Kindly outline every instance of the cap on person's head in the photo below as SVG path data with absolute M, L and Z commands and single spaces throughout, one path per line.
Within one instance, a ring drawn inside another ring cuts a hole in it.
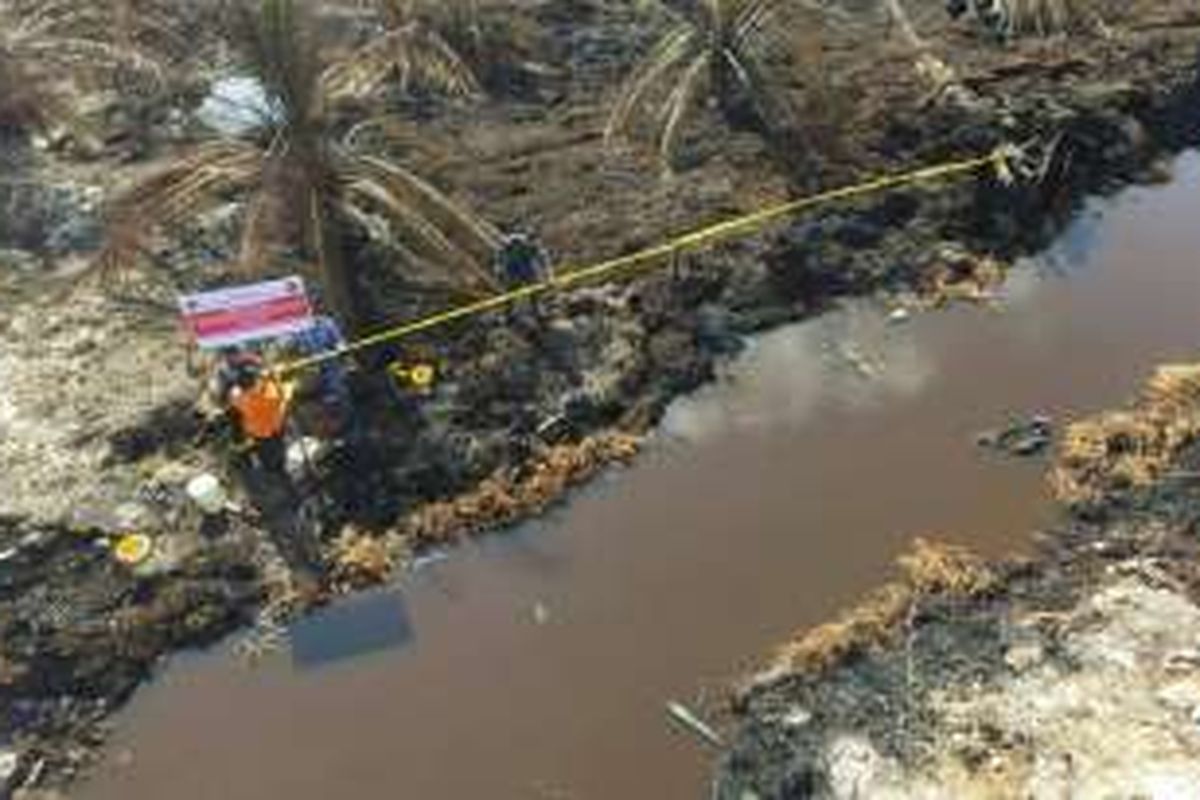
M 257 382 L 261 375 L 261 371 L 258 366 L 254 364 L 247 363 L 239 365 L 235 375 L 235 384 L 242 389 L 247 390 L 253 387 Z

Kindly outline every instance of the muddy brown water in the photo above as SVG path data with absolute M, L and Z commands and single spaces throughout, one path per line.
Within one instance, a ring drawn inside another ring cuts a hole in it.
M 932 533 L 994 555 L 1021 547 L 1029 532 L 1052 521 L 1041 461 L 1013 461 L 976 449 L 974 435 L 1021 411 L 1073 416 L 1123 403 L 1152 364 L 1200 355 L 1200 156 L 1181 158 L 1171 186 L 1135 189 L 1093 206 L 1048 254 L 1013 273 L 998 311 L 962 307 L 890 325 L 870 307 L 856 307 L 758 338 L 722 381 L 675 405 L 646 456 L 630 469 L 610 474 L 553 515 L 507 535 L 488 537 L 408 574 L 393 591 L 350 601 L 295 631 L 293 649 L 249 670 L 225 648 L 177 659 L 121 716 L 107 762 L 77 796 L 85 800 L 323 800 L 333 797 L 524 800 L 588 800 L 705 797 L 713 753 L 666 718 L 663 705 L 672 698 L 705 710 L 725 683 L 797 628 L 822 621 L 880 581 L 911 535 Z

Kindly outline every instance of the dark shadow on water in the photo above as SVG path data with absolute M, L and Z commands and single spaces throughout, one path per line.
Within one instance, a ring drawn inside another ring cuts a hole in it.
M 293 666 L 299 670 L 312 670 L 382 651 L 408 647 L 416 640 L 404 597 L 397 590 L 384 590 L 363 594 L 340 601 L 317 613 L 297 621 L 289 628 Z

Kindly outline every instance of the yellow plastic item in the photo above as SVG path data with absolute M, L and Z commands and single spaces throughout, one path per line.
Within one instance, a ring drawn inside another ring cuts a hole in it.
M 411 383 L 418 388 L 427 388 L 433 384 L 436 374 L 433 365 L 421 364 L 413 367 L 410 371 L 409 375 Z
M 410 367 L 400 362 L 394 362 L 388 369 L 397 381 L 410 387 L 422 390 L 430 388 L 436 380 L 436 368 L 430 364 L 417 364 Z
M 146 535 L 133 533 L 124 535 L 118 540 L 113 549 L 114 556 L 121 563 L 130 566 L 135 566 L 145 561 L 153 551 L 153 540 Z

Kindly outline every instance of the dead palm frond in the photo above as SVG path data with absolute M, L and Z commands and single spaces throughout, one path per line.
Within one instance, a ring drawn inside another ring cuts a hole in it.
M 793 114 L 780 89 L 781 67 L 797 62 L 795 45 L 807 34 L 787 12 L 800 9 L 819 12 L 817 5 L 786 0 L 701 0 L 690 14 L 679 14 L 663 7 L 672 16 L 673 24 L 627 80 L 614 105 L 605 133 L 609 141 L 632 127 L 639 118 L 649 122 L 660 154 L 668 163 L 676 147 L 686 119 L 703 98 L 713 98 L 728 115 L 735 115 L 739 99 L 747 102 L 758 123 L 767 128 L 794 126 Z M 813 66 L 820 48 L 809 48 L 799 56 L 804 66 Z
M 411 0 L 374 0 L 383 30 L 360 48 L 339 59 L 324 76 L 327 91 L 331 98 L 360 98 L 372 95 L 388 82 L 395 80 L 402 91 L 409 92 L 417 88 L 433 90 L 452 97 L 475 98 L 482 94 L 478 79 L 466 61 L 442 34 L 430 12 Z M 471 9 L 459 8 L 468 4 L 449 2 L 441 13 L 473 13 L 474 4 L 470 2 Z
M 465 210 L 411 170 L 349 147 L 335 135 L 326 112 L 317 28 L 297 0 L 262 0 L 254 11 L 243 5 L 242 42 L 249 66 L 280 113 L 269 135 L 254 141 L 222 140 L 207 145 L 128 189 L 111 206 L 109 243 L 101 262 L 110 267 L 129 265 L 147 252 L 153 233 L 175 228 L 215 205 L 239 198 L 245 202 L 239 265 L 248 272 L 268 269 L 277 251 L 302 252 L 305 262 L 315 264 L 318 280 L 332 308 L 353 326 L 358 316 L 357 282 L 346 246 L 351 227 L 382 240 L 403 256 L 404 265 L 421 276 L 477 291 L 492 284 L 487 266 L 500 238 L 494 227 Z
M 179 28 L 179 5 L 165 0 L 90 0 L 84 3 L 77 0 L 22 0 L 21 12 L 27 23 L 45 35 L 101 42 L 165 60 L 189 52 L 193 45 Z
M 80 68 L 78 77 L 86 76 L 107 78 L 116 72 L 160 85 L 164 67 L 194 50 L 194 46 L 180 28 L 177 5 L 164 0 L 20 0 L 11 7 L 16 24 L 6 27 L 7 37 L 38 61 L 49 63 L 60 69 L 67 67 Z
M 104 89 L 135 79 L 139 85 L 153 89 L 162 86 L 165 58 L 143 46 L 143 35 L 157 29 L 168 35 L 170 19 L 141 8 L 139 0 L 97 0 L 85 4 L 71 0 L 26 0 L 14 3 L 0 3 L 0 111 L 0 116 L 10 119 L 22 118 L 25 125 L 50 127 L 58 124 L 71 125 L 71 108 L 80 93 Z

